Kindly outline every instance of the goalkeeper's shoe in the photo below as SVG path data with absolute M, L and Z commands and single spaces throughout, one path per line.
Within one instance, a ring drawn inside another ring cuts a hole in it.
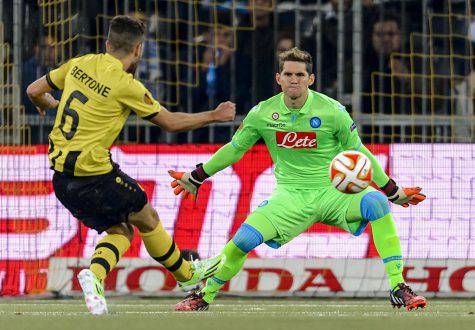
M 203 299 L 204 295 L 204 292 L 193 292 L 182 301 L 177 304 L 176 303 L 175 310 L 178 311 L 204 311 L 208 310 L 209 306 L 209 304 Z
M 207 278 L 212 276 L 220 270 L 224 263 L 226 258 L 225 255 L 220 255 L 213 258 L 201 260 L 194 260 L 190 261 L 191 266 L 192 270 L 192 276 L 190 280 L 181 282 L 179 280 L 178 283 L 179 287 L 188 292 L 191 288 L 199 286 L 202 281 Z
M 393 307 L 397 307 L 400 308 L 404 306 L 407 310 L 411 310 L 415 308 L 425 308 L 427 304 L 427 301 L 425 297 L 421 296 L 415 294 L 410 287 L 403 283 L 399 283 L 395 289 L 390 291 L 390 301 Z
M 104 295 L 104 291 L 103 286 L 101 282 L 94 274 L 91 270 L 87 269 L 83 269 L 77 276 L 79 282 L 83 292 L 87 308 L 94 315 L 100 315 L 107 314 L 108 312 L 106 301 Z

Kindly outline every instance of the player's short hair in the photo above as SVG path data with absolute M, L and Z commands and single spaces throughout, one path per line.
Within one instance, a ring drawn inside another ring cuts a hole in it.
M 284 63 L 287 61 L 292 61 L 305 63 L 306 67 L 306 69 L 309 75 L 312 74 L 313 66 L 312 56 L 307 52 L 299 49 L 298 47 L 294 47 L 294 48 L 284 52 L 279 55 L 279 72 L 282 72 L 283 70 Z
M 143 41 L 144 36 L 146 29 L 144 22 L 138 19 L 129 16 L 123 15 L 118 15 L 111 20 L 109 29 L 108 38 L 109 43 L 112 52 L 118 52 L 127 54 L 132 52 L 134 48 L 138 43 Z

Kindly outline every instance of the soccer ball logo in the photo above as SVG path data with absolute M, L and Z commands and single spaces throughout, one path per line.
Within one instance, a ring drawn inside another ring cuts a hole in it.
M 371 162 L 367 156 L 360 152 L 351 150 L 347 150 L 342 152 L 335 156 L 330 165 L 329 172 L 331 181 L 334 187 L 341 192 L 349 194 L 359 193 L 368 187 L 372 180 L 373 171 Z

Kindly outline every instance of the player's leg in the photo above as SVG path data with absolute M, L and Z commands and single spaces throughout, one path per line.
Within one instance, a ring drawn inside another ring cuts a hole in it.
M 221 254 L 225 256 L 225 261 L 221 270 L 207 280 L 206 285 L 199 293 L 194 293 L 181 302 L 177 304 L 176 310 L 185 311 L 191 311 L 206 310 L 221 288 L 241 270 L 249 252 L 264 242 L 274 238 L 278 235 L 277 231 L 267 217 L 260 213 L 254 211 L 240 227 L 231 240 L 225 246 Z
M 223 285 L 237 274 L 241 270 L 249 252 L 261 244 L 276 237 L 278 234 L 275 228 L 269 220 L 261 213 L 254 212 L 250 215 L 223 249 L 222 254 L 226 256 L 226 260 L 221 270 L 207 280 L 205 288 L 201 291 L 205 293 L 204 299 L 209 303 L 213 301 L 217 292 L 221 289 Z
M 426 306 L 426 298 L 418 296 L 406 285 L 403 276 L 403 260 L 401 246 L 392 215 L 391 215 L 387 197 L 380 192 L 374 190 L 360 194 L 351 199 L 346 215 L 347 221 L 349 224 L 357 222 L 369 222 L 371 225 L 374 244 L 384 264 L 389 278 L 389 282 L 391 290 L 391 301 L 393 305 L 399 307 L 404 306 L 409 309 Z
M 224 260 L 221 256 L 205 260 L 187 261 L 182 256 L 179 248 L 164 228 L 159 218 L 158 214 L 148 202 L 139 212 L 131 213 L 128 218 L 128 222 L 138 228 L 141 237 L 150 256 L 171 272 L 182 287 L 192 286 L 198 283 L 202 280 L 212 275 L 220 269 Z
M 379 254 L 384 263 L 389 279 L 390 288 L 393 289 L 400 283 L 405 283 L 402 275 L 403 267 L 403 262 L 401 246 L 394 221 L 391 214 L 387 198 L 380 191 L 371 191 L 355 198 L 353 198 L 348 208 L 346 216 L 348 223 L 360 222 L 361 221 L 369 222 L 371 225 L 374 243 Z
M 99 280 L 103 283 L 107 275 L 115 266 L 123 255 L 129 248 L 134 236 L 134 228 L 129 224 L 122 223 L 106 230 L 107 235 L 100 240 L 96 246 L 94 253 L 91 258 L 90 269 Z
M 88 309 L 92 314 L 99 315 L 107 313 L 107 306 L 103 290 L 104 281 L 108 273 L 112 270 L 129 247 L 134 235 L 133 226 L 123 223 L 106 229 L 107 235 L 99 241 L 95 248 L 94 254 L 91 258 L 90 267 L 82 270 L 78 275 L 78 280 L 82 289 Z

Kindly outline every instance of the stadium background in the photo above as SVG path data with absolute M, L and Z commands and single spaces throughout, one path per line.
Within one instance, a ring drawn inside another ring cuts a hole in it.
M 363 139 L 387 171 L 402 185 L 421 185 L 430 198 L 417 207 L 406 209 L 392 206 L 407 261 L 405 270 L 408 281 L 416 291 L 432 296 L 475 296 L 475 120 L 473 111 L 475 22 L 470 1 L 344 1 L 303 0 L 297 1 L 257 0 L 242 1 L 132 0 L 77 1 L 73 0 L 0 0 L 1 89 L 0 156 L 0 295 L 59 294 L 77 294 L 79 288 L 74 275 L 85 266 L 99 236 L 78 223 L 56 200 L 50 183 L 51 175 L 47 159 L 47 135 L 54 120 L 54 110 L 44 119 L 39 117 L 25 95 L 26 86 L 48 70 L 79 54 L 102 51 L 109 19 L 117 14 L 137 15 L 148 23 L 144 57 L 138 73 L 139 78 L 165 106 L 174 111 L 194 112 L 212 108 L 228 98 L 237 103 L 238 117 L 234 123 L 215 125 L 189 133 L 168 134 L 142 120 L 131 117 L 112 151 L 113 159 L 145 187 L 166 228 L 183 249 L 196 249 L 203 258 L 217 253 L 250 212 L 271 193 L 274 184 L 270 158 L 263 145 L 257 145 L 241 162 L 217 175 L 205 187 L 196 206 L 175 198 L 170 190 L 166 170 L 170 168 L 184 169 L 205 159 L 230 137 L 250 107 L 278 91 L 273 79 L 278 53 L 294 45 L 307 49 L 314 56 L 317 81 L 313 88 L 338 99 L 345 105 L 357 123 Z M 369 229 L 358 238 L 325 226 L 316 225 L 279 251 L 260 246 L 249 258 L 244 269 L 225 290 L 238 294 L 335 296 L 386 296 L 388 290 L 382 263 L 377 257 Z M 169 295 L 176 292 L 174 280 L 154 261 L 146 258 L 146 253 L 138 237 L 105 285 L 111 294 Z

